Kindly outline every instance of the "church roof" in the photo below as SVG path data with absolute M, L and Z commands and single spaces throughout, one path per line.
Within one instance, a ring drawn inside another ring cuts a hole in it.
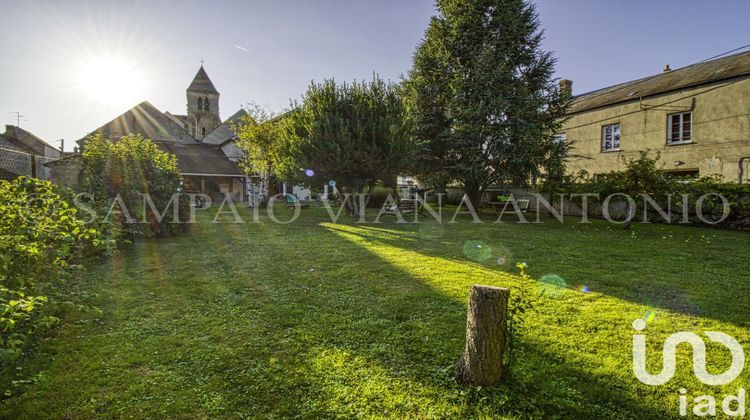
M 219 93 L 211 81 L 204 69 L 202 65 L 201 65 L 193 80 L 187 89 L 187 91 L 195 92 L 208 93 L 213 93 L 217 94 Z
M 231 125 L 238 123 L 241 118 L 248 113 L 243 109 L 241 109 L 234 114 L 214 129 L 203 138 L 202 142 L 206 144 L 219 145 L 223 144 L 227 141 L 235 137 L 235 133 L 231 130 Z
M 211 175 L 240 176 L 244 175 L 233 162 L 229 160 L 222 150 L 217 146 L 208 145 L 197 143 L 190 144 L 175 142 L 157 142 L 157 146 L 164 151 L 175 155 L 177 159 L 179 169 L 181 174 L 198 174 Z
M 101 131 L 105 137 L 115 141 L 128 134 L 139 134 L 151 140 L 161 149 L 176 156 L 181 173 L 188 174 L 242 176 L 242 172 L 227 157 L 220 148 L 215 145 L 200 144 L 171 118 L 148 102 L 144 101 L 112 120 L 95 131 Z M 77 142 L 81 145 L 85 144 L 87 136 Z
M 183 128 L 187 126 L 187 115 L 181 115 L 173 114 L 168 111 L 167 111 L 163 113 L 165 115 L 173 121 Z
M 181 142 L 184 143 L 195 143 L 195 139 L 186 132 L 185 130 L 147 101 L 144 101 L 94 131 L 101 131 L 105 137 L 112 139 L 117 139 L 131 133 L 136 133 L 155 141 Z M 77 141 L 84 144 L 87 136 Z

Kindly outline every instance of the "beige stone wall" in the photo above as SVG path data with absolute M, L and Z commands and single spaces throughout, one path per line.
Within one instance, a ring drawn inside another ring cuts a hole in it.
M 52 183 L 76 190 L 79 190 L 81 177 L 82 163 L 80 156 L 75 156 L 60 160 L 59 160 L 50 164 L 51 175 L 49 179 Z
M 593 175 L 623 168 L 622 157 L 636 158 L 642 150 L 660 151 L 664 170 L 698 170 L 700 175 L 719 174 L 729 181 L 738 181 L 740 157 L 750 157 L 750 77 L 688 89 L 640 100 L 635 94 L 632 102 L 589 111 L 574 115 L 566 122 L 563 132 L 568 140 L 574 143 L 567 169 L 572 174 L 584 169 Z M 667 145 L 667 117 L 670 113 L 692 111 L 692 143 L 680 145 Z M 615 152 L 602 152 L 602 126 L 619 122 L 621 131 L 621 141 L 620 150 Z M 750 180 L 746 160 L 743 182 Z M 675 162 L 685 162 L 681 166 Z

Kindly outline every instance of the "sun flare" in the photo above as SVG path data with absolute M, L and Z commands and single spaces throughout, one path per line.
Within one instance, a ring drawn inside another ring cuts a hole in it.
M 111 106 L 128 105 L 141 99 L 143 91 L 143 77 L 134 66 L 123 59 L 112 57 L 101 57 L 82 63 L 79 75 L 79 86 L 89 99 L 103 105 Z

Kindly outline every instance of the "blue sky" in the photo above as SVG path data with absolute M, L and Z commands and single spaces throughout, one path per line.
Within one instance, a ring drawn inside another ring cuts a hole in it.
M 310 81 L 333 77 L 342 80 L 369 78 L 374 72 L 393 80 L 408 72 L 415 47 L 435 10 L 431 0 L 202 1 L 19 1 L 0 0 L 3 20 L 0 24 L 0 112 L 4 118 L 14 111 L 21 111 L 28 119 L 20 124 L 51 143 L 63 137 L 69 150 L 73 142 L 143 100 L 174 113 L 185 114 L 185 90 L 204 57 L 206 70 L 221 93 L 221 115 L 225 118 L 250 101 L 277 110 L 288 106 L 290 98 L 299 98 Z M 557 76 L 574 80 L 574 93 L 581 93 L 659 72 L 667 62 L 674 69 L 749 43 L 750 1 L 607 1 L 541 0 L 536 2 L 546 36 L 545 47 L 558 57 Z M 117 69 L 110 74 L 123 74 L 133 83 L 102 84 L 96 70 L 104 58 Z

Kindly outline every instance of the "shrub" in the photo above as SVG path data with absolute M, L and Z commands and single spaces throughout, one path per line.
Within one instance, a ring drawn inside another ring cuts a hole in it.
M 108 232 L 115 237 L 123 233 L 133 237 L 144 237 L 161 236 L 183 231 L 187 220 L 189 216 L 189 204 L 185 197 L 173 196 L 181 191 L 181 177 L 178 169 L 176 157 L 159 149 L 153 142 L 138 135 L 128 135 L 117 141 L 112 141 L 103 137 L 101 133 L 96 133 L 87 139 L 83 154 L 83 169 L 84 173 L 83 190 L 93 196 L 93 207 L 105 222 L 114 222 L 113 226 L 107 228 Z M 155 213 L 144 200 L 146 193 L 150 197 L 156 209 Z M 178 206 L 177 218 L 172 212 L 174 204 Z
M 393 189 L 382 186 L 376 186 L 370 191 L 367 203 L 367 208 L 375 208 L 379 209 L 383 206 L 387 199 L 389 194 L 391 195 L 391 199 L 396 200 L 399 198 L 394 195 Z
M 591 177 L 585 172 L 580 173 L 577 177 L 569 178 L 560 190 L 566 193 L 589 194 L 599 194 L 599 201 L 590 197 L 589 201 L 594 201 L 593 212 L 600 213 L 603 199 L 613 194 L 624 194 L 636 198 L 642 194 L 648 194 L 664 212 L 672 213 L 670 222 L 682 222 L 684 212 L 689 223 L 706 224 L 698 215 L 696 208 L 697 201 L 702 197 L 702 214 L 706 220 L 718 220 L 722 218 L 724 210 L 724 203 L 719 196 L 723 196 L 729 204 L 729 211 L 725 218 L 716 226 L 744 229 L 750 228 L 750 185 L 723 181 L 721 177 L 713 176 L 691 179 L 678 179 L 669 177 L 658 164 L 659 153 L 652 159 L 645 150 L 637 159 L 624 159 L 625 167 L 624 171 L 615 171 Z M 636 216 L 640 217 L 647 212 L 649 222 L 667 222 L 650 207 L 646 210 L 643 200 L 636 199 Z M 683 209 L 683 196 L 688 196 L 688 209 Z
M 40 310 L 47 302 L 47 295 L 60 286 L 60 282 L 71 273 L 74 264 L 83 257 L 107 248 L 108 242 L 103 240 L 99 231 L 86 225 L 80 217 L 79 210 L 72 205 L 72 191 L 32 178 L 22 177 L 10 182 L 0 180 L 0 357 L 5 358 L 17 355 L 29 336 L 40 327 L 45 327 L 55 323 L 56 319 L 51 316 L 44 316 Z

